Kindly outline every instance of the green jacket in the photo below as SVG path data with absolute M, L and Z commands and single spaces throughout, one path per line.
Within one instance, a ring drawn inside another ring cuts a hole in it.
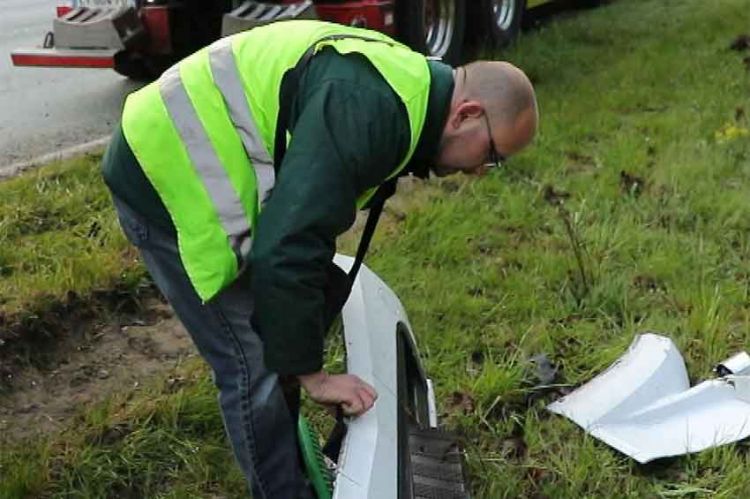
M 356 55 L 343 56 L 330 49 L 325 49 L 311 61 L 301 80 L 291 117 L 294 139 L 287 152 L 273 192 L 259 218 L 254 238 L 249 272 L 239 278 L 251 278 L 255 302 L 254 321 L 264 342 L 266 367 L 281 374 L 300 374 L 320 370 L 323 355 L 322 285 L 325 281 L 324 263 L 330 261 L 335 250 L 335 238 L 350 227 L 355 218 L 357 193 L 382 182 L 406 153 L 409 146 L 409 121 L 402 103 L 379 74 L 364 57 Z M 174 234 L 174 228 L 167 212 L 139 166 L 119 128 L 104 158 L 104 178 L 113 193 L 157 226 Z M 453 87 L 452 68 L 437 62 L 429 62 L 432 82 L 426 123 L 416 152 L 408 169 L 423 176 L 435 155 L 447 114 Z

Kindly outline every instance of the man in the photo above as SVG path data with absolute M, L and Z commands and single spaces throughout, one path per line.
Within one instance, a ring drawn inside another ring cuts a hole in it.
M 128 97 L 120 129 L 115 133 L 104 160 L 104 174 L 126 235 L 140 249 L 145 265 L 212 368 L 226 429 L 236 457 L 257 499 L 307 497 L 297 456 L 294 407 L 296 380 L 317 403 L 340 406 L 347 415 L 359 416 L 372 406 L 377 396 L 372 386 L 353 375 L 329 375 L 322 371 L 325 301 L 336 237 L 352 225 L 357 208 L 365 206 L 382 183 L 405 172 L 427 177 L 430 165 L 438 176 L 461 172 L 479 175 L 529 144 L 537 127 L 537 111 L 533 88 L 523 73 L 508 63 L 480 62 L 456 69 L 429 60 L 379 33 L 312 21 L 291 21 L 257 29 L 221 40 L 182 61 L 153 83 Z

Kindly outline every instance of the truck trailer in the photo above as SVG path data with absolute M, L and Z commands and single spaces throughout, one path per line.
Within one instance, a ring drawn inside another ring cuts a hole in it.
M 40 37 L 41 47 L 15 49 L 11 55 L 15 66 L 36 66 L 110 68 L 128 77 L 136 79 L 152 79 L 172 64 L 222 36 L 278 20 L 307 18 L 318 19 L 377 30 L 390 35 L 414 49 L 452 64 L 459 63 L 483 45 L 501 48 L 512 42 L 519 33 L 522 17 L 527 9 L 545 3 L 550 0 L 269 0 L 263 2 L 236 0 L 65 0 L 58 3 L 51 31 Z

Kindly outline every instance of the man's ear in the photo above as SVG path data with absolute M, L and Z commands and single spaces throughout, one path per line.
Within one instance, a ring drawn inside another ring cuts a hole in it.
M 481 117 L 485 111 L 481 103 L 475 100 L 467 100 L 462 102 L 456 107 L 451 120 L 451 124 L 454 128 L 458 128 L 462 123 L 468 119 Z

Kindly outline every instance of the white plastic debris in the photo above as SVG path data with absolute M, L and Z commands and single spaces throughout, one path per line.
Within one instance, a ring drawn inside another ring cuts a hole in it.
M 549 411 L 568 417 L 588 433 L 641 463 L 664 457 L 686 454 L 737 441 L 750 436 L 750 356 L 743 351 L 718 365 L 716 370 L 723 377 L 705 381 L 691 388 L 682 356 L 671 339 L 657 334 L 647 333 L 636 337 L 628 351 L 605 371 L 578 389 L 548 406 Z

